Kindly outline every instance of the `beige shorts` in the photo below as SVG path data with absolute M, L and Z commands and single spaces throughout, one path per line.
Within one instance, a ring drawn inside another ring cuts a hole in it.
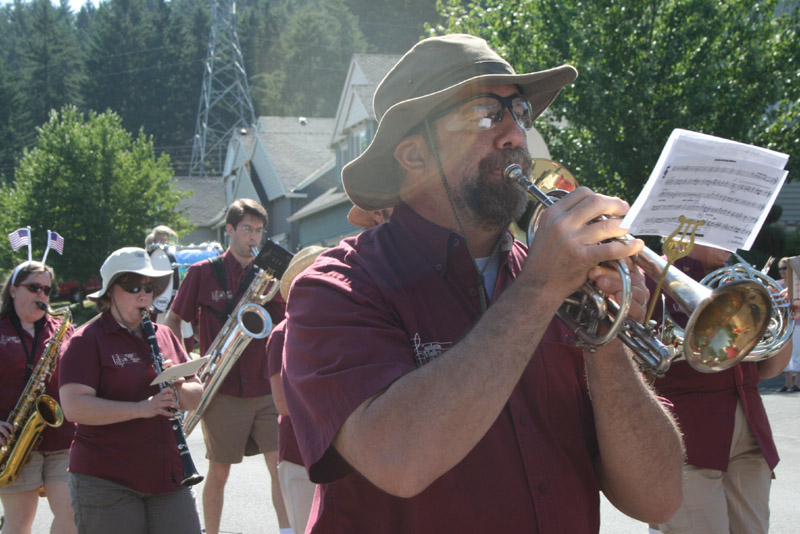
M 57 482 L 66 482 L 68 478 L 67 470 L 69 461 L 69 449 L 64 450 L 44 452 L 34 451 L 30 454 L 29 460 L 22 468 L 18 476 L 12 484 L 0 488 L 0 494 L 6 494 L 24 492 L 38 489 L 46 483 Z
M 243 456 L 278 451 L 278 413 L 271 395 L 248 398 L 240 398 L 221 394 L 217 394 L 204 412 L 201 421 L 206 449 L 206 458 L 215 462 L 229 464 L 241 463 Z

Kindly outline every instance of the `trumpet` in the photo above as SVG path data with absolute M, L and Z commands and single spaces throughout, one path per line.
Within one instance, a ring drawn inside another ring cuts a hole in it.
M 771 297 L 762 284 L 748 280 L 731 281 L 713 290 L 693 280 L 650 249 L 646 247 L 630 259 L 655 281 L 663 278 L 662 291 L 670 296 L 690 314 L 683 346 L 684 356 L 691 366 L 700 372 L 717 372 L 740 362 L 758 343 L 767 327 L 772 306 Z M 653 321 L 644 326 L 627 317 L 630 300 L 630 276 L 623 262 L 609 262 L 619 272 L 623 285 L 622 296 L 619 305 L 588 281 L 559 308 L 557 315 L 578 337 L 581 344 L 591 349 L 611 341 L 614 337 L 594 335 L 602 324 L 634 352 L 634 358 L 642 369 L 661 377 L 667 370 L 671 362 L 670 352 L 658 338 Z M 576 180 L 565 168 L 549 160 L 533 159 L 533 170 L 536 176 L 528 179 L 517 164 L 508 165 L 503 176 L 522 185 L 538 203 L 527 226 L 527 238 L 530 245 L 542 209 L 553 205 L 566 191 L 545 193 L 536 185 L 552 178 L 554 173 L 574 184 Z

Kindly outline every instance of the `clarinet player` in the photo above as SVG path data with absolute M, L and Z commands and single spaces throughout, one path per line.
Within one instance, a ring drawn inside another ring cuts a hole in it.
M 175 410 L 194 409 L 202 396 L 202 386 L 197 378 L 181 379 L 166 388 L 150 384 L 155 377 L 153 353 L 143 331 L 141 310 L 150 308 L 154 293 L 159 294 L 171 280 L 172 272 L 153 269 L 148 255 L 142 248 L 118 249 L 108 257 L 101 268 L 103 288 L 88 297 L 96 302 L 101 315 L 77 331 L 63 353 L 59 383 L 63 409 L 67 417 L 78 424 L 70 455 L 69 485 L 78 532 L 89 534 L 195 534 L 201 532 L 193 490 L 181 485 L 184 473 L 171 418 Z M 188 360 L 182 345 L 169 328 L 156 326 L 156 341 L 163 355 L 163 369 Z

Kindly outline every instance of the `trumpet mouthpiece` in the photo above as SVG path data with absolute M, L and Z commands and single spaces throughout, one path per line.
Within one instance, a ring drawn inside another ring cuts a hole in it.
M 42 302 L 38 301 L 34 303 L 37 304 L 35 305 L 41 309 L 41 310 L 46 311 L 48 310 L 48 305 Z

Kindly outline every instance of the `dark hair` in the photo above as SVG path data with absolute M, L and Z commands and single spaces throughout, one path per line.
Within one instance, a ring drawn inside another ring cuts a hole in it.
M 247 215 L 262 219 L 264 226 L 268 226 L 268 215 L 266 209 L 260 204 L 254 200 L 250 199 L 237 199 L 228 208 L 226 216 L 226 225 L 229 224 L 235 229 L 244 216 Z
M 52 268 L 40 262 L 34 261 L 21 263 L 10 273 L 4 282 L 0 300 L 0 317 L 7 317 L 11 312 L 13 308 L 13 300 L 10 295 L 10 286 L 13 277 L 13 285 L 19 287 L 31 274 L 44 273 L 50 274 L 51 283 L 54 278 L 54 272 Z

